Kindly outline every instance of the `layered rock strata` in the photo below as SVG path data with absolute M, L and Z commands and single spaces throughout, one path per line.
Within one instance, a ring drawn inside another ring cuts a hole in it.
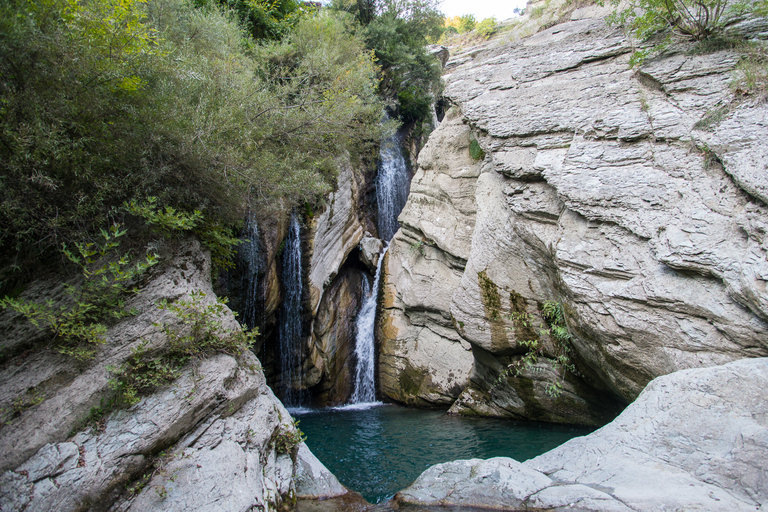
M 628 64 L 634 43 L 599 19 L 573 19 L 520 41 L 470 54 L 445 77 L 445 96 L 455 105 L 431 137 L 421 155 L 408 203 L 400 218 L 402 228 L 393 241 L 386 265 L 386 310 L 382 316 L 381 388 L 392 399 L 411 404 L 451 404 L 457 413 L 601 424 L 638 394 L 652 378 L 686 368 L 713 366 L 741 358 L 768 356 L 766 197 L 765 143 L 768 133 L 766 103 L 736 97 L 730 88 L 740 56 L 732 51 L 695 52 L 686 47 L 634 70 Z M 548 326 L 540 311 L 547 303 L 562 305 L 577 374 L 565 373 L 540 357 L 536 366 L 521 363 L 533 339 L 550 360 L 563 353 L 557 341 L 538 332 Z M 561 396 L 553 401 L 546 391 L 553 381 L 562 386 Z
M 127 305 L 139 313 L 111 327 L 93 362 L 78 366 L 43 344 L 8 356 L 1 369 L 0 394 L 4 407 L 31 387 L 44 398 L 0 427 L 1 468 L 0 485 L 0 507 L 3 511 L 40 510 L 274 510 L 298 496 L 334 496 L 346 492 L 300 442 L 291 417 L 269 388 L 255 356 L 248 351 L 237 358 L 222 353 L 189 366 L 175 383 L 162 387 L 133 406 L 100 417 L 94 414 L 110 395 L 110 367 L 119 367 L 141 343 L 159 352 L 169 340 L 155 325 L 172 325 L 179 320 L 154 304 L 162 299 L 172 302 L 189 296 L 190 292 L 203 292 L 208 303 L 216 300 L 211 288 L 209 258 L 194 241 L 175 248 L 173 257 L 152 275 L 140 294 Z M 237 329 L 239 324 L 226 308 L 219 319 L 227 329 Z

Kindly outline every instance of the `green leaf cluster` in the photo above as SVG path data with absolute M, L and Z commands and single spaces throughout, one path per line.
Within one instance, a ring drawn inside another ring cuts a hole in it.
M 517 340 L 526 350 L 521 359 L 508 366 L 498 378 L 497 383 L 500 383 L 512 373 L 519 377 L 524 370 L 540 371 L 536 366 L 540 358 L 545 359 L 557 373 L 558 377 L 546 383 L 546 393 L 553 399 L 558 398 L 562 392 L 565 372 L 577 374 L 576 366 L 571 359 L 570 334 L 566 324 L 563 303 L 555 301 L 544 301 L 540 306 L 540 312 L 546 325 L 538 325 L 538 338 Z M 529 312 L 513 312 L 510 319 L 517 329 L 525 330 L 536 325 L 535 318 Z M 553 349 L 546 350 L 542 340 L 547 338 L 552 341 Z
M 767 0 L 739 0 L 735 1 L 723 0 L 632 0 L 626 4 L 618 0 L 610 0 L 616 8 L 608 18 L 608 23 L 625 25 L 633 36 L 643 41 L 653 41 L 649 47 L 639 49 L 633 55 L 630 62 L 632 66 L 641 65 L 651 54 L 663 52 L 673 41 L 673 37 L 694 41 L 710 40 L 722 36 L 727 25 L 738 19 L 765 15 L 768 8 Z
M 150 267 L 157 263 L 157 255 L 151 254 L 134 262 L 128 253 L 116 254 L 120 243 L 119 238 L 125 235 L 126 231 L 114 223 L 108 230 L 101 230 L 99 241 L 74 244 L 74 250 L 66 245 L 62 245 L 61 251 L 68 260 L 80 269 L 80 278 L 76 284 L 65 284 L 66 299 L 59 305 L 52 299 L 42 303 L 34 302 L 21 298 L 3 297 L 0 301 L 0 307 L 9 308 L 24 316 L 32 325 L 48 330 L 59 352 L 81 361 L 90 359 L 95 353 L 94 345 L 103 344 L 108 324 L 133 314 L 125 305 L 125 297 L 138 291 L 136 284 L 138 278 Z
M 244 327 L 229 331 L 222 322 L 226 301 L 220 298 L 215 302 L 207 302 L 203 291 L 191 292 L 189 299 L 182 299 L 172 303 L 164 301 L 157 303 L 158 309 L 170 311 L 178 320 L 178 324 L 155 324 L 167 338 L 167 342 L 159 349 L 152 349 L 148 340 L 144 340 L 136 347 L 132 349 L 131 357 L 119 367 L 110 369 L 113 375 L 111 384 L 117 395 L 116 403 L 130 406 L 138 402 L 140 398 L 154 391 L 157 387 L 171 383 L 179 376 L 182 368 L 191 361 L 198 361 L 206 357 L 219 353 L 239 356 L 249 349 L 258 333 L 256 329 L 248 330 Z
M 397 101 L 397 116 L 404 122 L 418 124 L 431 119 L 432 92 L 439 88 L 441 69 L 436 59 L 427 53 L 426 45 L 439 39 L 443 31 L 443 16 L 435 0 L 332 0 L 330 10 L 353 14 L 360 27 L 359 32 L 366 41 L 367 48 L 373 51 L 377 64 L 381 66 L 381 79 L 379 90 L 382 96 Z

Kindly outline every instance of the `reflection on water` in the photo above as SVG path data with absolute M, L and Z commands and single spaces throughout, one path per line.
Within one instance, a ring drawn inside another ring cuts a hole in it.
M 451 460 L 505 456 L 521 461 L 540 455 L 574 437 L 587 434 L 594 429 L 573 426 L 449 416 L 442 411 L 428 411 L 378 404 L 362 409 L 358 406 L 354 408 L 346 407 L 331 409 L 291 411 L 300 422 L 300 428 L 307 436 L 307 444 L 313 452 L 344 485 L 360 494 L 373 504 L 384 501 L 408 485 L 429 466 Z

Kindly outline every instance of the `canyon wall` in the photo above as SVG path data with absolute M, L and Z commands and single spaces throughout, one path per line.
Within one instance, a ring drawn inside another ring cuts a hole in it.
M 517 42 L 473 49 L 448 61 L 444 97 L 453 105 L 422 151 L 410 196 L 386 260 L 385 302 L 381 320 L 381 389 L 387 397 L 409 404 L 450 406 L 453 413 L 600 424 L 632 401 L 653 378 L 684 369 L 720 365 L 737 359 L 768 356 L 767 173 L 768 107 L 760 98 L 728 86 L 738 75 L 740 55 L 731 50 L 705 52 L 682 46 L 633 70 L 628 62 L 635 45 L 622 31 L 576 10 L 569 20 Z M 553 331 L 542 310 L 555 305 L 562 309 L 574 372 L 550 364 L 563 353 L 562 343 L 540 330 Z M 540 350 L 536 363 L 524 364 L 533 340 Z M 553 382 L 562 387 L 557 399 L 546 392 Z

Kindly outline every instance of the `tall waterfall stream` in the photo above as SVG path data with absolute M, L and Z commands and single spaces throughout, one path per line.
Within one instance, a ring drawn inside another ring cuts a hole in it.
M 364 279 L 363 295 L 365 299 L 356 320 L 356 343 L 355 352 L 357 362 L 353 394 L 350 401 L 354 404 L 372 403 L 376 401 L 375 380 L 375 363 L 376 359 L 375 334 L 375 321 L 378 302 L 378 291 L 382 264 L 386 250 L 380 255 L 372 288 L 368 286 L 368 281 Z
M 290 225 L 282 255 L 284 298 L 280 314 L 279 327 L 279 351 L 281 378 L 281 390 L 283 394 L 283 403 L 287 406 L 300 406 L 301 369 L 302 319 L 302 301 L 303 283 L 300 226 L 297 216 L 293 213 L 290 220 Z

